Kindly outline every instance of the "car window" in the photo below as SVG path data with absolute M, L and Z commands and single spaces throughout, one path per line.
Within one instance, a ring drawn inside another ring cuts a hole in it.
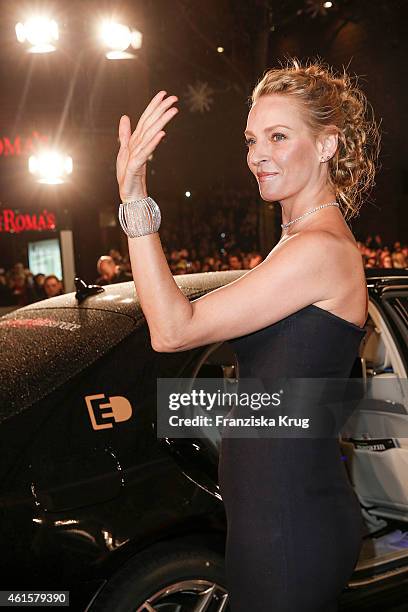
M 134 319 L 125 315 L 102 310 L 70 308 L 20 309 L 0 319 L 0 339 L 1 349 L 0 372 L 0 421 L 20 412 L 57 388 L 105 354 L 135 329 L 136 323 Z
M 390 302 L 395 311 L 397 315 L 400 319 L 406 326 L 408 329 L 408 296 L 397 296 L 390 299 Z
M 408 327 L 404 321 L 406 314 L 407 298 L 403 295 L 386 294 L 383 304 L 384 311 L 378 310 L 379 318 L 369 315 L 365 326 L 367 333 L 362 342 L 360 355 L 364 361 L 364 374 L 367 380 L 366 399 L 380 402 L 375 410 L 389 411 L 400 410 L 404 402 L 406 380 L 402 375 L 403 367 L 399 361 L 404 362 L 404 342 L 401 338 L 401 332 Z M 375 409 L 371 403 L 369 410 Z
M 387 290 L 384 294 L 382 300 L 385 310 L 389 316 L 388 319 L 396 340 L 400 348 L 401 357 L 404 359 L 408 369 L 408 291 L 404 290 Z

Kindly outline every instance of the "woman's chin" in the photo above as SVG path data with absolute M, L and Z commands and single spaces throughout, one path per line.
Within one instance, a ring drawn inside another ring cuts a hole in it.
M 259 187 L 259 191 L 261 198 L 265 201 L 270 202 L 274 202 L 279 200 L 279 194 L 277 190 L 268 189 L 262 188 L 261 184 Z

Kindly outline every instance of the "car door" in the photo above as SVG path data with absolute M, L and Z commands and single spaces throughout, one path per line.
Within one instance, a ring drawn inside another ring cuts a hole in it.
M 388 287 L 383 292 L 379 301 L 370 300 L 368 321 L 366 325 L 367 333 L 361 345 L 361 358 L 365 389 L 365 393 L 355 412 L 342 431 L 343 448 L 349 456 L 348 464 L 350 476 L 362 503 L 370 508 L 371 512 L 379 516 L 408 521 L 408 397 L 406 357 L 408 326 L 408 288 L 403 287 Z

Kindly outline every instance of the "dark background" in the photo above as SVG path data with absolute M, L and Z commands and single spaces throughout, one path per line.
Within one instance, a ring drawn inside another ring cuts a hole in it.
M 404 0 L 333 0 L 333 7 L 326 10 L 316 0 L 133 0 L 31 1 L 0 2 L 0 71 L 2 86 L 0 121 L 0 135 L 14 141 L 16 135 L 28 136 L 36 129 L 74 158 L 74 171 L 70 184 L 51 186 L 37 185 L 27 171 L 27 156 L 0 156 L 0 205 L 34 212 L 45 207 L 56 209 L 62 224 L 68 218 L 74 231 L 77 272 L 94 279 L 96 258 L 109 247 L 124 247 L 123 237 L 114 221 L 118 204 L 115 170 L 117 147 L 117 124 L 122 113 L 130 114 L 134 125 L 150 98 L 161 88 L 179 96 L 179 114 L 167 128 L 167 135 L 149 164 L 149 193 L 159 201 L 163 217 L 174 218 L 182 210 L 187 215 L 190 207 L 205 207 L 208 199 L 218 198 L 221 206 L 226 206 L 232 190 L 249 197 L 257 194 L 257 187 L 246 166 L 246 150 L 243 137 L 251 90 L 264 71 L 293 55 L 302 60 L 318 57 L 340 71 L 344 67 L 357 77 L 381 124 L 382 147 L 376 187 L 351 226 L 357 237 L 380 232 L 386 242 L 407 239 L 406 201 L 408 192 L 406 59 L 408 50 L 408 2 Z M 60 43 L 55 53 L 30 56 L 16 40 L 14 26 L 32 11 L 43 9 L 53 16 L 60 25 Z M 133 61 L 107 61 L 97 38 L 96 23 L 108 15 L 143 32 L 143 46 Z M 8 267 L 25 256 L 25 238 L 1 234 L 0 239 L 0 267 Z M 187 97 L 189 87 L 204 82 L 212 90 L 209 110 L 192 113 Z M 266 206 L 259 198 L 260 215 L 265 214 Z M 187 200 L 183 194 L 187 189 L 193 196 Z M 224 46 L 224 53 L 217 53 L 218 45 Z M 270 249 L 276 240 L 272 230 Z

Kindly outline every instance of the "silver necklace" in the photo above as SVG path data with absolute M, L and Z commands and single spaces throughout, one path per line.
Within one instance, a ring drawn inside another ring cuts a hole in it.
M 318 210 L 328 206 L 335 206 L 339 207 L 339 203 L 336 201 L 333 202 L 328 202 L 330 203 L 320 205 L 296 218 L 293 220 L 286 223 L 281 224 L 281 228 L 285 229 L 298 221 L 306 216 L 311 214 L 317 211 Z

